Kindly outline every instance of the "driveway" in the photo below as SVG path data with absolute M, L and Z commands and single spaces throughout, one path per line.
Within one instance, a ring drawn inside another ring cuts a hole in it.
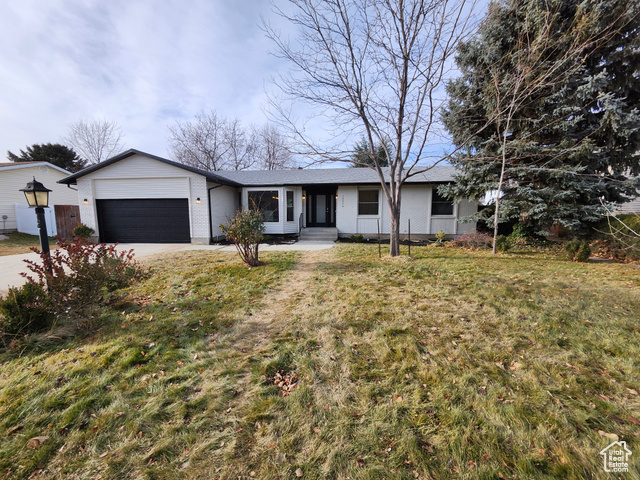
M 118 244 L 118 250 L 134 250 L 135 258 L 142 259 L 146 257 L 166 253 L 196 250 L 219 251 L 235 251 L 235 247 L 231 245 L 203 245 L 181 244 Z M 28 259 L 36 261 L 40 259 L 35 253 L 31 253 L 5 256 L 0 256 L 0 295 L 5 294 L 9 287 L 22 285 L 26 280 L 19 273 L 28 271 L 23 260 Z M 300 251 L 321 250 L 330 248 L 335 244 L 331 242 L 322 242 L 300 241 L 292 244 L 274 245 L 264 244 L 260 245 L 260 252 L 279 251 Z

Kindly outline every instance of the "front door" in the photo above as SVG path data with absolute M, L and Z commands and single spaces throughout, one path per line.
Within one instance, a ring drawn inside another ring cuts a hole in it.
M 325 190 L 321 191 L 307 191 L 307 227 L 335 227 L 335 213 L 336 209 L 335 194 L 335 190 Z

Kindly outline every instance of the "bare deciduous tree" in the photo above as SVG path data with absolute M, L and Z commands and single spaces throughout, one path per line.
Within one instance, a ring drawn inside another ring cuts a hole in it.
M 274 124 L 266 124 L 255 131 L 258 141 L 257 154 L 256 156 L 259 163 L 259 169 L 272 170 L 285 169 L 295 167 L 294 158 L 288 146 L 287 139 Z
M 89 164 L 97 164 L 121 152 L 124 148 L 124 136 L 119 125 L 115 121 L 111 121 L 104 119 L 98 119 L 88 120 L 83 119 L 71 124 L 67 136 L 61 138 L 62 142 L 74 149 L 83 159 L 87 160 Z
M 292 43 L 280 36 L 277 30 L 266 24 L 265 32 L 276 43 L 276 54 L 290 61 L 294 67 L 292 74 L 279 80 L 278 85 L 286 98 L 304 101 L 318 108 L 345 132 L 364 137 L 371 149 L 369 158 L 378 159 L 374 147 L 389 141 L 393 149 L 387 152 L 388 175 L 378 161 L 367 166 L 377 171 L 390 210 L 390 255 L 399 256 L 400 232 L 401 187 L 409 177 L 425 171 L 444 159 L 427 156 L 425 148 L 430 140 L 438 137 L 438 114 L 444 102 L 443 87 L 453 63 L 453 56 L 459 43 L 472 33 L 474 0 L 289 0 L 293 13 L 276 8 L 276 12 L 296 26 L 300 32 L 298 42 Z M 353 162 L 353 151 L 322 147 L 301 128 L 279 100 L 271 102 L 283 122 L 288 125 L 305 148 L 305 152 L 327 161 Z
M 227 120 L 218 116 L 215 111 L 211 110 L 207 112 L 203 110 L 195 116 L 195 120 L 188 122 L 177 122 L 172 126 L 168 126 L 171 133 L 169 141 L 172 152 L 176 161 L 198 168 L 210 171 L 214 171 L 224 169 L 224 159 L 228 150 L 228 146 L 225 141 L 225 132 L 227 125 Z
M 202 169 L 212 171 L 222 170 L 271 169 L 287 168 L 293 165 L 293 157 L 288 148 L 286 139 L 275 126 L 267 124 L 260 128 L 254 127 L 247 128 L 237 119 L 229 119 L 219 116 L 214 110 L 203 111 L 196 115 L 194 120 L 186 122 L 177 122 L 169 128 L 171 135 L 169 141 L 172 152 L 177 161 Z
M 227 122 L 225 130 L 224 140 L 227 146 L 226 168 L 233 170 L 242 170 L 249 169 L 255 166 L 257 161 L 258 139 L 254 129 L 246 130 L 238 119 L 233 119 Z

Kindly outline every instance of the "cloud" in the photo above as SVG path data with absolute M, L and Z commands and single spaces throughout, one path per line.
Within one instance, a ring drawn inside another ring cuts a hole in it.
M 34 143 L 57 142 L 66 132 L 69 124 L 81 118 L 105 118 L 118 122 L 125 132 L 127 146 L 166 156 L 167 125 L 177 120 L 189 119 L 200 110 L 212 108 L 222 115 L 239 118 L 246 123 L 262 123 L 266 120 L 261 108 L 264 103 L 264 89 L 280 62 L 268 54 L 269 44 L 259 26 L 261 16 L 270 16 L 269 3 L 259 0 L 236 2 L 222 0 L 164 1 L 116 1 L 56 0 L 46 1 L 22 0 L 0 4 L 0 149 L 16 151 Z

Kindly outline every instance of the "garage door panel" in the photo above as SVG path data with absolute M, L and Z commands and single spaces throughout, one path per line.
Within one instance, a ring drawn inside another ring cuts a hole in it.
M 187 199 L 102 199 L 96 201 L 100 238 L 101 242 L 142 243 L 190 243 L 189 208 Z

